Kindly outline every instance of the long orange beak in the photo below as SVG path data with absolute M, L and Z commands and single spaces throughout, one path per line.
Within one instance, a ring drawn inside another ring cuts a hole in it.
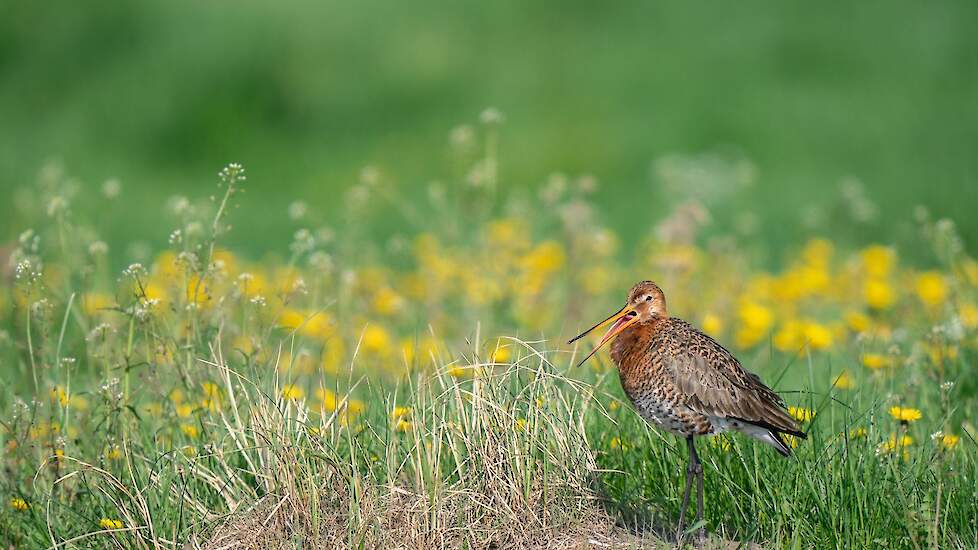
M 612 322 L 612 325 L 602 338 L 597 345 L 577 366 L 579 367 L 589 359 L 601 348 L 626 328 L 636 322 L 638 317 L 633 308 L 627 305 L 603 321 L 599 323 L 572 339 L 568 341 L 568 345 L 582 338 L 593 331 L 606 325 Z

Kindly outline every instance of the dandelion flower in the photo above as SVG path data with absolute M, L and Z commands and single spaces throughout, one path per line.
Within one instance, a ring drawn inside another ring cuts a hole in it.
M 627 450 L 630 446 L 618 437 L 612 437 L 609 443 L 610 448 L 615 449 L 620 449 L 623 451 Z
M 816 415 L 816 411 L 807 408 L 790 406 L 788 409 L 789 414 L 796 419 L 801 422 L 811 422 Z
M 118 445 L 111 445 L 105 451 L 104 455 L 107 460 L 113 461 L 120 460 L 123 455 L 121 449 Z
M 871 321 L 867 315 L 861 312 L 855 311 L 851 311 L 845 314 L 845 320 L 850 329 L 854 332 L 859 333 L 865 332 L 870 327 Z
M 182 424 L 180 428 L 183 434 L 190 438 L 195 438 L 199 436 L 199 430 L 197 426 L 193 424 Z
M 397 406 L 392 410 L 391 415 L 392 419 L 397 419 L 405 416 L 410 414 L 412 410 L 410 407 Z
M 701 325 L 704 332 L 713 336 L 717 336 L 721 334 L 723 329 L 723 321 L 719 316 L 713 313 L 708 313 L 704 315 Z
M 889 358 L 883 355 L 874 353 L 862 354 L 861 360 L 862 364 L 866 367 L 874 370 L 889 366 L 890 362 Z
M 389 355 L 391 351 L 391 338 L 389 332 L 381 326 L 372 324 L 366 326 L 363 330 L 361 336 L 361 351 L 368 354 L 383 356 Z
M 372 306 L 373 310 L 380 315 L 389 316 L 393 315 L 399 312 L 402 308 L 404 301 L 402 297 L 389 287 L 380 287 L 373 296 Z
M 962 324 L 965 328 L 972 329 L 978 328 L 978 306 L 971 303 L 966 303 L 961 305 L 958 314 Z
M 887 440 L 881 443 L 877 451 L 878 454 L 887 454 L 895 451 L 901 448 L 905 450 L 905 457 L 907 453 L 905 449 L 913 444 L 913 440 L 910 436 L 906 435 L 901 436 L 894 434 Z
M 933 307 L 943 303 L 947 295 L 947 285 L 943 276 L 939 273 L 935 271 L 929 271 L 921 274 L 917 277 L 915 286 L 918 297 L 925 305 Z
M 395 430 L 399 432 L 405 433 L 410 431 L 414 428 L 411 422 L 402 418 L 398 420 L 395 426 Z
M 864 297 L 868 305 L 873 309 L 882 310 L 889 308 L 895 301 L 894 291 L 889 284 L 885 281 L 877 279 L 870 279 L 865 283 L 864 290 Z
M 862 250 L 860 254 L 865 271 L 871 276 L 877 278 L 886 277 L 890 272 L 895 262 L 895 253 L 891 248 L 880 245 L 872 245 Z
M 855 387 L 855 382 L 852 376 L 847 371 L 843 371 L 833 380 L 832 387 L 841 390 L 847 390 L 851 389 Z
M 296 385 L 292 384 L 286 384 L 282 389 L 282 397 L 287 400 L 301 400 L 304 396 L 304 390 L 300 387 Z
M 889 414 L 895 419 L 903 423 L 913 422 L 922 418 L 922 413 L 919 409 L 894 406 L 889 409 Z
M 940 442 L 942 446 L 946 449 L 951 449 L 955 447 L 959 442 L 959 436 L 951 434 L 945 434 L 940 438 Z
M 102 518 L 99 522 L 99 526 L 104 529 L 119 529 L 123 528 L 123 524 L 121 520 L 115 519 L 106 518 Z
M 178 417 L 183 418 L 190 417 L 193 411 L 193 406 L 189 404 L 180 404 L 175 407 L 175 411 Z
M 719 449 L 723 452 L 728 452 L 731 448 L 731 443 L 730 439 L 722 435 L 716 435 L 711 437 L 710 438 L 710 444 L 715 447 Z
M 15 497 L 10 500 L 10 506 L 16 511 L 22 512 L 27 510 L 29 508 L 29 504 L 23 499 Z

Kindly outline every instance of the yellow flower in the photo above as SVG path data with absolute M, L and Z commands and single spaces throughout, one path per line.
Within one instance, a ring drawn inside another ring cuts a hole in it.
M 60 386 L 56 386 L 48 391 L 52 402 L 59 404 L 62 408 L 69 404 L 69 399 L 64 387 Z
M 180 428 L 181 430 L 187 437 L 194 438 L 198 437 L 199 433 L 199 430 L 197 426 L 193 424 L 182 424 Z
M 881 444 L 878 451 L 883 454 L 892 452 L 900 448 L 910 447 L 913 443 L 913 440 L 910 436 L 906 435 L 899 436 L 894 434 L 886 441 Z
M 225 277 L 236 277 L 239 270 L 237 258 L 227 249 L 218 248 L 214 250 L 212 258 L 212 263 L 217 266 Z
M 610 448 L 615 449 L 620 449 L 623 451 L 628 450 L 629 445 L 623 441 L 618 437 L 612 437 L 609 443 Z
M 208 411 L 213 413 L 217 413 L 221 410 L 222 404 L 221 400 L 218 396 L 213 398 L 206 398 L 200 401 L 200 410 Z
M 978 328 L 978 307 L 970 303 L 961 304 L 958 314 L 962 324 L 965 328 L 972 329 Z
M 712 336 L 719 336 L 723 329 L 723 320 L 717 315 L 708 311 L 704 316 L 701 324 L 703 331 Z
M 788 409 L 789 414 L 796 419 L 801 422 L 810 422 L 817 415 L 816 411 L 806 408 L 790 406 Z
M 388 316 L 396 314 L 402 309 L 404 302 L 402 297 L 389 287 L 380 287 L 373 296 L 372 306 L 374 311 L 378 314 Z
M 974 259 L 969 258 L 962 262 L 962 269 L 966 279 L 972 286 L 978 286 L 978 262 Z
M 121 459 L 123 455 L 121 450 L 118 445 L 110 445 L 106 450 L 104 454 L 105 458 L 112 461 L 119 460 Z
M 522 418 L 517 418 L 515 424 L 515 428 L 517 431 L 521 431 L 525 430 L 526 424 L 526 419 Z
M 99 526 L 104 529 L 122 529 L 123 525 L 122 521 L 117 519 L 103 518 L 99 522 Z
M 285 384 L 282 389 L 282 397 L 287 400 L 301 400 L 304 396 L 304 390 L 300 387 L 296 385 L 292 384 Z
M 951 449 L 955 447 L 958 443 L 960 438 L 956 435 L 946 434 L 941 437 L 941 445 L 947 449 Z
M 927 353 L 932 363 L 938 365 L 943 363 L 946 361 L 953 361 L 957 359 L 959 351 L 957 346 L 951 345 L 931 344 L 927 346 Z
M 391 415 L 392 419 L 397 419 L 405 416 L 410 414 L 412 410 L 410 407 L 397 406 L 392 410 Z
M 13 497 L 10 502 L 11 507 L 16 511 L 22 512 L 27 510 L 29 507 L 29 505 L 24 499 Z
M 457 378 L 461 378 L 471 376 L 474 372 L 473 367 L 469 366 L 456 366 L 451 368 L 446 372 L 451 376 Z
M 178 417 L 182 418 L 186 418 L 192 415 L 193 410 L 193 406 L 190 404 L 180 404 L 175 406 L 175 411 Z
M 864 427 L 854 428 L 854 429 L 850 430 L 849 434 L 850 438 L 856 439 L 865 437 L 868 435 L 868 431 Z
M 113 307 L 115 303 L 114 298 L 104 293 L 94 292 L 81 295 L 81 306 L 84 313 L 90 317 L 101 313 L 105 313 L 107 309 Z
M 203 308 L 209 305 L 211 301 L 211 289 L 209 284 L 203 278 L 195 274 L 188 279 L 185 291 L 187 303 Z
M 174 404 L 178 404 L 183 402 L 185 397 L 183 391 L 179 388 L 175 388 L 169 393 L 169 398 Z
M 350 414 L 355 415 L 359 414 L 365 410 L 366 406 L 364 402 L 360 400 L 351 398 L 347 400 L 347 412 Z
M 830 348 L 833 344 L 833 335 L 830 329 L 824 325 L 814 322 L 807 322 L 804 327 L 804 336 L 808 344 L 811 348 L 816 350 Z
M 944 302 L 947 295 L 947 285 L 943 276 L 939 273 L 935 271 L 927 271 L 917 276 L 916 281 L 916 291 L 919 298 L 926 306 L 935 306 Z
M 614 400 L 609 403 L 609 410 L 614 411 L 619 409 L 620 408 L 620 404 L 618 400 Z
M 894 293 L 891 287 L 886 281 L 878 279 L 869 279 L 864 286 L 864 297 L 868 305 L 873 308 L 879 310 L 887 309 L 894 303 L 895 299 Z
M 406 420 L 402 418 L 398 420 L 395 426 L 395 430 L 399 432 L 407 432 L 412 430 L 413 426 L 411 422 Z
M 238 287 L 243 295 L 249 299 L 264 295 L 269 286 L 268 280 L 262 275 L 258 273 L 252 273 L 243 273 L 238 276 L 237 283 Z
M 147 303 L 154 303 L 158 307 L 165 307 L 168 302 L 168 294 L 164 286 L 154 282 L 150 282 L 143 286 L 144 295 L 143 297 Z
M 726 452 L 730 450 L 731 446 L 730 439 L 723 435 L 716 435 L 711 437 L 710 438 L 710 444 L 715 447 L 720 449 L 722 452 Z
M 862 355 L 861 360 L 862 364 L 868 368 L 873 369 L 879 369 L 891 365 L 891 359 L 881 354 L 873 353 L 867 353 Z
M 334 411 L 338 405 L 338 401 L 335 393 L 331 389 L 319 387 L 315 391 L 316 397 L 322 404 L 322 409 L 328 411 Z
M 834 246 L 829 240 L 822 238 L 813 238 L 807 242 L 801 254 L 804 261 L 808 264 L 814 266 L 827 266 L 831 259 L 834 250 Z
M 804 345 L 802 323 L 795 320 L 789 320 L 775 333 L 772 339 L 774 346 L 781 351 L 790 352 L 798 351 Z
M 922 414 L 919 409 L 911 408 L 905 408 L 897 406 L 889 408 L 889 414 L 894 418 L 902 422 L 910 422 L 918 420 L 922 418 Z
M 846 371 L 842 371 L 833 381 L 832 387 L 842 390 L 847 390 L 851 389 L 855 387 L 855 382 L 850 374 Z
M 389 355 L 391 351 L 391 337 L 387 330 L 380 326 L 374 324 L 370 324 L 365 327 L 362 332 L 360 345 L 362 353 L 383 356 Z
M 499 341 L 493 350 L 490 355 L 490 361 L 495 364 L 503 364 L 507 363 L 511 360 L 512 356 L 511 350 L 512 346 Z
M 870 318 L 862 312 L 854 311 L 850 311 L 845 314 L 845 320 L 851 330 L 857 333 L 865 332 L 870 326 Z
M 737 347 L 746 348 L 752 347 L 765 338 L 774 321 L 774 316 L 770 309 L 756 302 L 748 300 L 742 300 L 738 308 L 738 317 L 741 324 L 735 336 Z
M 297 332 L 305 336 L 316 339 L 322 339 L 327 338 L 333 334 L 333 321 L 327 313 L 320 311 L 310 313 L 288 308 L 281 312 L 278 319 L 278 325 L 284 329 Z
M 895 262 L 895 253 L 891 248 L 878 245 L 873 245 L 864 249 L 860 254 L 864 268 L 871 277 L 879 278 L 886 277 L 890 272 Z
M 166 280 L 175 281 L 183 276 L 185 269 L 175 252 L 167 250 L 158 255 L 153 267 L 153 274 Z
M 339 338 L 331 338 L 324 348 L 322 354 L 322 367 L 323 371 L 332 374 L 338 374 L 340 366 L 345 356 L 345 347 L 343 341 Z

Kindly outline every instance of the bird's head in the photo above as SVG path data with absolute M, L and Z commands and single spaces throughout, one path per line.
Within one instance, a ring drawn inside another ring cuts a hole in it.
M 611 323 L 611 326 L 591 353 L 581 361 L 581 365 L 585 362 L 607 343 L 620 333 L 632 325 L 650 322 L 667 316 L 666 300 L 664 294 L 657 284 L 651 281 L 642 281 L 633 286 L 627 296 L 626 303 L 624 307 L 604 320 L 567 342 L 572 343 L 601 327 Z

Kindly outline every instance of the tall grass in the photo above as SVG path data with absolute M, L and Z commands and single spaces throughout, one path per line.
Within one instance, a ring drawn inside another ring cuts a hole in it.
M 299 229 L 284 258 L 249 262 L 221 247 L 245 173 L 234 164 L 221 173 L 221 190 L 206 204 L 178 198 L 169 204 L 179 227 L 170 233 L 171 248 L 120 271 L 109 267 L 104 245 L 72 212 L 56 181 L 45 186 L 49 204 L 34 230 L 22 233 L 11 255 L 12 275 L 3 288 L 2 377 L 20 398 L 4 395 L 2 493 L 9 501 L 0 514 L 0 541 L 20 547 L 216 548 L 231 547 L 541 547 L 668 544 L 679 508 L 686 454 L 674 437 L 651 429 L 631 410 L 604 355 L 573 371 L 580 349 L 559 345 L 577 326 L 614 308 L 626 283 L 654 272 L 670 298 L 670 307 L 736 349 L 744 364 L 782 392 L 809 434 L 789 460 L 738 436 L 699 440 L 706 467 L 706 523 L 715 540 L 785 547 L 967 548 L 977 545 L 974 368 L 978 337 L 978 263 L 965 255 L 951 223 L 921 216 L 922 236 L 933 248 L 936 270 L 902 265 L 894 248 L 874 246 L 847 255 L 824 239 L 812 240 L 781 271 L 760 272 L 733 237 L 702 250 L 696 243 L 701 207 L 690 203 L 666 218 L 630 266 L 615 256 L 615 236 L 601 226 L 587 200 L 594 181 L 553 178 L 532 203 L 509 201 L 512 217 L 494 218 L 484 202 L 498 191 L 479 178 L 456 196 L 435 186 L 429 200 L 456 210 L 434 222 L 419 218 L 420 235 L 390 242 L 382 253 L 358 226 L 348 236 L 322 227 Z M 347 198 L 350 221 L 378 196 L 409 210 L 417 208 L 369 173 Z M 487 146 L 475 166 L 495 166 L 495 150 Z

